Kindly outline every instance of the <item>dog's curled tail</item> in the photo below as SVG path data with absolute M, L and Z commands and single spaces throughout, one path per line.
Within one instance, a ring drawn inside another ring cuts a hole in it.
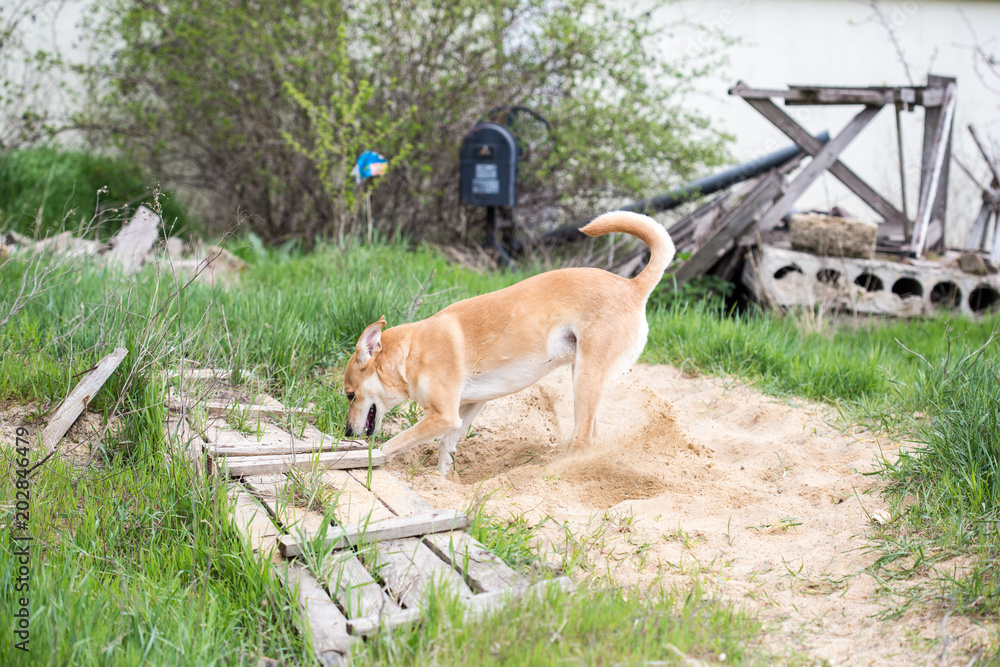
M 614 232 L 626 233 L 637 237 L 650 248 L 650 259 L 643 271 L 632 280 L 648 295 L 658 284 L 664 272 L 674 258 L 675 248 L 669 234 L 663 226 L 647 216 L 638 213 L 623 211 L 615 211 L 601 215 L 583 227 L 580 231 L 590 236 L 599 236 Z

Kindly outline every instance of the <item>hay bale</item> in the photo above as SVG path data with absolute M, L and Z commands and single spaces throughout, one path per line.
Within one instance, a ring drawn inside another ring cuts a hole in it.
M 873 222 L 823 214 L 812 213 L 792 215 L 789 224 L 791 245 L 794 250 L 823 256 L 850 257 L 870 259 L 874 257 L 877 237 L 878 225 Z

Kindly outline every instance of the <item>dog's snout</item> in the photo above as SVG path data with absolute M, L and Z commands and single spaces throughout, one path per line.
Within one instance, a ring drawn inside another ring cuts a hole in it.
M 354 432 L 351 426 L 348 423 L 345 428 L 345 433 L 346 437 L 352 437 L 354 436 Z

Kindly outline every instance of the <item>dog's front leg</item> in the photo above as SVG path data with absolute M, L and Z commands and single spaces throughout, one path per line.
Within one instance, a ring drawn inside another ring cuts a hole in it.
M 462 405 L 460 409 L 461 426 L 442 436 L 439 442 L 439 452 L 438 471 L 444 476 L 452 469 L 458 441 L 467 433 L 469 428 L 484 406 L 486 401 Z
M 422 420 L 412 427 L 393 437 L 382 446 L 387 460 L 415 445 L 433 440 L 461 427 L 462 421 L 456 410 L 454 415 L 448 415 L 428 410 Z

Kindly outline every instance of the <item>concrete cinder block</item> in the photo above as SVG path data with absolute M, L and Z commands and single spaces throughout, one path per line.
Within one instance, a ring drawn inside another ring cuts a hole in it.
M 863 313 L 909 317 L 927 314 L 942 307 L 967 314 L 983 314 L 1000 308 L 1000 275 L 986 276 L 973 276 L 943 265 L 919 267 L 900 263 L 871 259 L 824 257 L 766 245 L 759 248 L 759 262 L 745 262 L 743 281 L 759 298 L 783 307 L 798 306 L 825 307 Z

